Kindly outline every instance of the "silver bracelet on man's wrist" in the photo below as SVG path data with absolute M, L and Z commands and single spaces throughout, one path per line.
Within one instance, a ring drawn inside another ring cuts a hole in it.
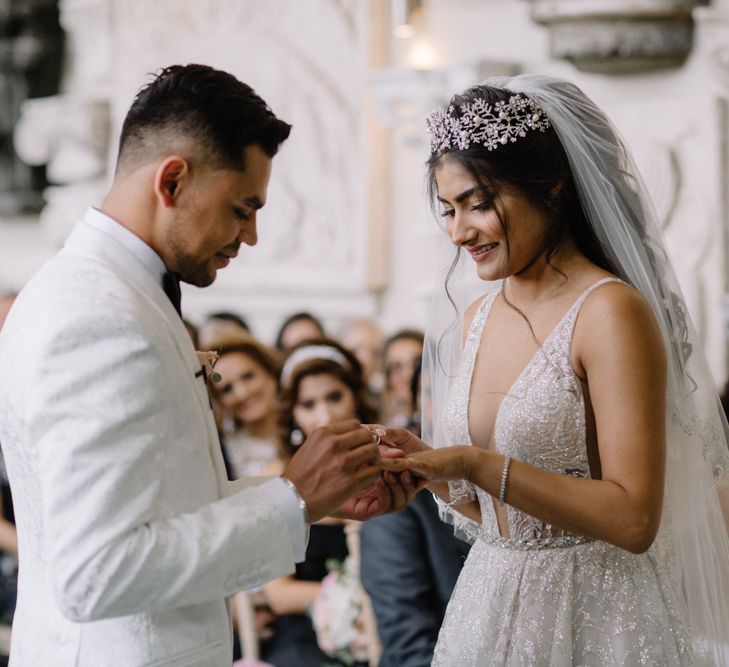
M 293 482 L 289 479 L 281 475 L 282 480 L 292 492 L 296 498 L 303 516 L 304 522 L 307 526 L 311 523 L 306 503 Z

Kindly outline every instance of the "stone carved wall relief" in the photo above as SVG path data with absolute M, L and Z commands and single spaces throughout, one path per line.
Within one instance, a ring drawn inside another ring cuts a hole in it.
M 550 36 L 550 49 L 552 57 L 568 60 L 581 70 L 590 72 L 623 73 L 661 69 L 677 66 L 684 62 L 691 50 L 693 41 L 692 11 L 702 0 L 532 0 L 532 20 L 547 26 Z
M 253 251 L 242 249 L 242 259 L 219 276 L 220 286 L 246 285 L 246 289 L 291 286 L 292 276 L 298 272 L 297 286 L 305 289 L 315 287 L 335 291 L 360 286 L 367 266 L 364 240 L 366 232 L 364 137 L 361 73 L 364 65 L 366 5 L 355 0 L 322 0 L 295 4 L 279 0 L 263 3 L 202 0 L 182 5 L 176 0 L 160 0 L 152 4 L 135 0 L 112 0 L 116 18 L 113 37 L 119 59 L 126 66 L 117 73 L 118 88 L 112 101 L 114 122 L 117 128 L 132 96 L 149 71 L 177 62 L 202 62 L 228 70 L 251 85 L 269 102 L 276 114 L 294 125 L 292 134 L 276 158 L 266 207 L 260 215 L 259 246 Z M 174 21 L 174 31 L 169 30 L 170 16 Z
M 709 100 L 705 100 L 686 110 L 670 124 L 662 124 L 650 132 L 636 127 L 629 131 L 630 143 L 656 209 L 670 257 L 686 300 L 687 306 L 700 340 L 720 375 L 724 358 L 721 326 L 717 325 L 716 303 L 723 290 L 723 282 L 716 277 L 721 275 L 724 261 L 721 225 L 717 224 L 720 214 L 717 206 L 720 165 L 719 119 Z

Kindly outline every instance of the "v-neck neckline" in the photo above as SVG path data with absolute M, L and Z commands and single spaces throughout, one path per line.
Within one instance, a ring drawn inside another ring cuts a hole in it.
M 529 359 L 506 391 L 497 408 L 487 444 L 493 439 L 494 443 L 493 451 L 499 452 L 498 444 L 496 440 L 496 429 L 505 399 L 511 395 L 526 373 L 541 354 L 554 335 L 585 296 L 600 285 L 609 282 L 619 281 L 619 278 L 607 277 L 597 281 L 583 290 L 550 331 L 541 345 Z M 466 422 L 466 432 L 470 446 L 475 446 L 472 438 L 470 426 L 470 410 L 474 376 L 483 337 L 493 305 L 503 290 L 503 285 L 487 303 L 486 298 L 481 307 L 485 310 L 481 314 L 482 320 L 477 336 L 477 340 L 472 343 L 477 347 L 470 362 L 469 376 L 467 382 L 468 389 L 465 414 Z M 474 316 L 474 321 L 479 315 Z

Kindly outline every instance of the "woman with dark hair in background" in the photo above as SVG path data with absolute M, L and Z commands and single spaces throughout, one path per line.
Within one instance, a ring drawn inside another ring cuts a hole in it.
M 323 325 L 320 320 L 310 313 L 305 311 L 301 311 L 288 316 L 281 325 L 276 337 L 275 344 L 276 349 L 282 352 L 287 352 L 304 340 L 324 337 L 325 333 Z
M 316 429 L 336 421 L 356 419 L 364 423 L 376 422 L 376 414 L 367 401 L 367 390 L 359 363 L 354 354 L 333 340 L 321 338 L 303 342 L 289 353 L 281 371 L 280 432 L 280 460 L 267 471 L 278 474 L 304 440 Z M 311 526 L 306 561 L 298 564 L 294 575 L 269 582 L 263 588 L 265 598 L 278 620 L 273 638 L 263 646 L 262 658 L 278 667 L 309 667 L 341 664 L 336 658 L 322 651 L 312 622 L 307 614 L 322 594 L 322 581 L 329 572 L 329 561 L 344 563 L 349 553 L 348 544 L 353 542 L 345 534 L 345 523 L 337 519 L 325 519 Z M 366 664 L 368 646 L 357 646 L 348 651 L 350 660 Z
M 221 440 L 231 479 L 262 474 L 263 470 L 276 459 L 278 448 L 278 414 L 276 408 L 280 365 L 276 355 L 262 344 L 251 338 L 221 340 L 221 347 L 214 371 L 220 375 L 219 381 L 212 384 L 214 396 L 220 412 Z
M 385 425 L 395 427 L 405 427 L 411 418 L 414 406 L 411 396 L 411 388 L 414 369 L 422 356 L 424 335 L 421 331 L 413 329 L 403 329 L 398 331 L 386 340 L 383 349 L 383 362 L 385 377 L 385 386 L 382 396 L 381 419 Z
M 222 340 L 234 338 L 241 338 L 252 337 L 250 327 L 245 319 L 236 313 L 225 311 L 217 311 L 208 315 L 203 323 L 199 328 L 198 335 L 199 343 L 201 348 L 207 350 L 216 348 Z

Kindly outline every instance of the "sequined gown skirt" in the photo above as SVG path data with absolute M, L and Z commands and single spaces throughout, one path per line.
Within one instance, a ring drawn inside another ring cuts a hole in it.
M 662 575 L 651 552 L 635 555 L 603 542 L 594 541 L 567 547 L 520 550 L 503 546 L 504 541 L 480 538 L 474 543 L 452 596 L 439 637 L 432 665 L 441 667 L 490 667 L 507 666 L 592 667 L 649 665 L 678 666 L 693 664 L 686 628 L 682 625 L 677 598 L 669 581 Z

